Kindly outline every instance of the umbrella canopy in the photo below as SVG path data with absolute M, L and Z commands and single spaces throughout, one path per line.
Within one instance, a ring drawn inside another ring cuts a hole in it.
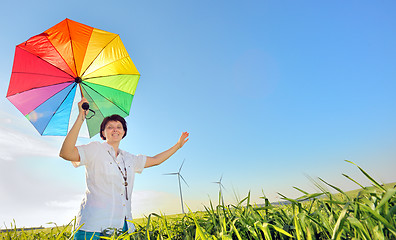
M 14 61 L 10 82 L 7 94 L 7 98 L 33 125 L 41 135 L 64 136 L 72 126 L 78 114 L 77 104 L 83 95 L 89 101 L 91 109 L 95 112 L 94 116 L 86 120 L 80 132 L 80 136 L 91 137 L 97 134 L 100 130 L 100 125 L 104 117 L 115 114 L 125 117 L 130 114 L 130 109 L 140 75 L 121 41 L 119 35 L 94 28 L 71 20 L 66 19 L 45 31 L 16 46 Z

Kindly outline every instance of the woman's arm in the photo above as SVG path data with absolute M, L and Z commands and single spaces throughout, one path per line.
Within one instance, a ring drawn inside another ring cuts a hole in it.
M 158 165 L 165 161 L 166 160 L 170 157 L 188 141 L 189 132 L 183 132 L 177 143 L 174 146 L 167 150 L 154 156 L 155 157 L 147 157 L 145 167 L 146 168 Z
M 82 125 L 85 119 L 86 113 L 86 111 L 82 109 L 82 105 L 84 102 L 88 102 L 85 98 L 81 98 L 83 99 L 78 103 L 79 113 L 79 114 L 73 126 L 65 138 L 60 151 L 59 156 L 66 160 L 74 162 L 78 162 L 80 161 L 80 157 L 77 149 L 75 145 L 76 145 L 78 135 Z

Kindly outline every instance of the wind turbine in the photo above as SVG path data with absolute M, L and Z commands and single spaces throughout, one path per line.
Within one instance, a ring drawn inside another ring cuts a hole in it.
M 178 172 L 174 173 L 168 173 L 163 175 L 176 175 L 178 176 L 179 190 L 180 192 L 181 206 L 183 214 L 185 213 L 184 210 L 182 194 L 181 183 L 180 179 L 182 179 L 185 183 L 188 187 L 189 186 L 183 177 L 180 173 L 183 165 L 185 161 L 185 159 L 184 159 L 180 167 Z
M 222 192 L 222 188 L 225 189 L 225 188 L 222 183 L 221 181 L 222 181 L 223 176 L 222 174 L 220 180 L 216 182 L 211 182 L 214 183 L 215 183 L 219 185 L 219 192 L 221 197 L 222 203 L 223 207 L 224 205 L 224 201 Z

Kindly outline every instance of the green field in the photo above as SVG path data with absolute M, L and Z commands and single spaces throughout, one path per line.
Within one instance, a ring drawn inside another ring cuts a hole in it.
M 154 213 L 143 219 L 133 220 L 138 230 L 131 235 L 115 233 L 102 239 L 224 239 L 263 239 L 267 240 L 272 239 L 357 239 L 396 239 L 396 194 L 395 183 L 382 185 L 369 176 L 363 169 L 356 165 L 360 172 L 366 176 L 373 185 L 369 187 L 362 187 L 354 191 L 344 192 L 339 188 L 330 184 L 319 178 L 315 183 L 321 191 L 316 193 L 309 193 L 297 188 L 304 195 L 296 199 L 292 199 L 282 196 L 288 204 L 271 204 L 266 197 L 262 196 L 264 204 L 258 205 L 250 203 L 250 194 L 236 205 L 215 205 L 211 203 L 205 207 L 206 211 L 200 212 L 190 212 L 184 215 L 162 216 Z M 44 229 L 20 231 L 16 229 L 0 233 L 1 239 L 70 239 L 72 235 L 71 231 L 74 220 L 69 225 Z M 330 193 L 327 188 L 337 191 L 339 193 Z M 343 175 L 349 179 L 359 184 L 348 176 Z

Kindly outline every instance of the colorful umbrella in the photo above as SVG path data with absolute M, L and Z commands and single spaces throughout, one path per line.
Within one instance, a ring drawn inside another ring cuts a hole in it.
M 73 125 L 78 113 L 77 103 L 84 97 L 89 101 L 91 112 L 80 132 L 80 136 L 92 137 L 100 131 L 100 125 L 104 117 L 114 114 L 118 114 L 124 117 L 129 115 L 132 102 L 140 75 L 128 54 L 121 40 L 119 35 L 94 28 L 71 20 L 66 19 L 42 33 L 16 46 L 14 62 L 7 97 L 10 102 L 31 122 L 41 135 L 64 136 Z

